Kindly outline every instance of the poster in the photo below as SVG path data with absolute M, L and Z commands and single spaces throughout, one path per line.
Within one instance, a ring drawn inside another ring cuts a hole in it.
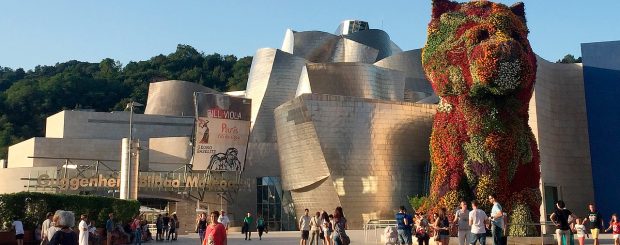
M 196 119 L 195 124 L 195 143 L 193 165 L 193 170 L 232 171 L 240 172 L 244 169 L 247 146 L 250 130 L 251 106 L 251 99 L 233 97 L 223 94 L 200 93 L 196 92 L 195 95 Z

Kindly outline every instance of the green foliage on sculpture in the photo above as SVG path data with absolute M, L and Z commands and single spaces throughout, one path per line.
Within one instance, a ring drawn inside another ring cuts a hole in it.
M 521 2 L 510 7 L 487 1 L 474 1 L 467 3 L 458 3 L 446 0 L 433 0 L 432 19 L 428 27 L 428 38 L 422 54 L 423 67 L 436 93 L 441 98 L 432 131 L 430 147 L 432 167 L 431 176 L 432 183 L 430 194 L 421 208 L 430 212 L 440 207 L 455 208 L 460 200 L 478 200 L 487 211 L 492 207 L 487 200 L 488 195 L 495 194 L 511 218 L 528 223 L 539 218 L 540 196 L 539 189 L 539 154 L 535 140 L 528 123 L 528 104 L 532 95 L 536 71 L 536 59 L 527 38 L 528 31 L 525 19 L 524 6 Z M 515 229 L 513 235 L 533 235 L 531 229 Z

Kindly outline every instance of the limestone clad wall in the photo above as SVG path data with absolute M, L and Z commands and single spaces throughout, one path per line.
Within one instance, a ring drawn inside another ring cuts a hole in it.
M 583 78 L 583 70 L 581 64 L 558 64 L 550 62 L 538 57 L 538 63 L 537 78 L 533 96 L 530 102 L 530 118 L 529 123 L 537 140 L 541 158 L 541 174 L 542 182 L 547 186 L 552 186 L 558 188 L 558 198 L 565 201 L 568 207 L 579 216 L 584 216 L 588 203 L 593 201 L 592 168 L 591 170 L 589 141 Z M 545 193 L 546 196 L 552 193 Z

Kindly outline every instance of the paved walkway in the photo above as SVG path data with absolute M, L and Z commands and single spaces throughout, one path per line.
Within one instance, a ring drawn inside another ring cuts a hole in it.
M 263 236 L 263 240 L 258 240 L 257 234 L 252 233 L 252 241 L 245 241 L 242 234 L 236 232 L 229 234 L 228 245 L 252 245 L 256 244 L 273 245 L 295 245 L 299 244 L 299 232 L 271 232 Z M 364 232 L 360 230 L 351 230 L 347 232 L 352 240 L 351 245 L 368 245 L 372 244 L 375 245 L 380 243 L 375 243 L 374 236 L 374 232 L 369 232 L 367 241 L 365 243 Z M 190 235 L 179 236 L 179 241 L 172 241 L 156 242 L 152 241 L 146 244 L 177 245 L 199 245 L 198 236 L 197 234 L 188 234 Z M 611 238 L 611 234 L 602 234 L 601 245 L 605 244 L 614 244 Z M 458 244 L 454 238 L 449 244 Z M 592 239 L 586 241 L 586 244 L 592 244 Z M 492 244 L 492 243 L 487 240 L 487 244 Z M 579 243 L 575 241 L 577 245 Z

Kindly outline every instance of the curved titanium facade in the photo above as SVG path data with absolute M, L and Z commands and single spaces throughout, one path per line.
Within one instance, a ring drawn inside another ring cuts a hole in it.
M 312 210 L 329 210 L 341 205 L 345 209 L 351 228 L 361 228 L 363 222 L 375 218 L 391 217 L 398 206 L 408 203 L 407 197 L 424 193 L 425 169 L 428 159 L 428 146 L 432 120 L 436 106 L 390 101 L 376 100 L 352 97 L 318 94 L 304 94 L 276 108 L 275 113 L 283 182 L 283 188 L 290 190 L 297 212 L 301 214 L 306 207 Z
M 297 91 L 297 95 L 304 93 L 311 93 L 326 94 L 350 96 L 363 98 L 402 101 L 403 101 L 405 81 L 404 73 L 399 71 L 382 68 L 370 64 L 358 63 L 326 63 L 316 64 L 306 64 L 306 71 L 300 79 L 300 87 Z
M 193 116 L 194 114 L 193 92 L 217 93 L 219 92 L 195 83 L 177 80 L 169 80 L 160 82 L 150 83 L 147 102 L 144 114 L 164 115 L 173 116 Z
M 365 219 L 393 217 L 392 209 L 408 202 L 407 197 L 423 192 L 424 169 L 428 156 L 428 142 L 434 105 L 420 105 L 405 102 L 405 91 L 416 100 L 431 95 L 423 85 L 416 85 L 420 75 L 413 71 L 421 71 L 419 51 L 402 53 L 385 32 L 371 29 L 357 31 L 343 36 L 318 31 L 298 32 L 287 29 L 281 49 L 259 49 L 253 59 L 245 95 L 252 100 L 252 129 L 248 146 L 244 178 L 257 179 L 258 184 L 266 178 L 281 178 L 282 189 L 291 193 L 294 205 L 282 202 L 282 214 L 292 211 L 285 208 L 294 206 L 300 214 L 303 209 L 329 210 L 339 206 L 345 207 L 351 226 L 359 228 Z M 261 187 L 257 184 L 250 187 L 252 192 L 237 196 L 233 213 L 244 213 L 249 210 L 264 211 L 264 198 L 256 200 Z M 405 89 L 407 81 L 413 84 L 409 90 Z M 373 200 L 371 206 L 361 200 Z M 286 227 L 284 218 L 280 222 Z M 395 54 L 399 56 L 385 58 Z
M 421 59 L 421 49 L 416 49 L 395 54 L 378 61 L 373 64 L 376 66 L 396 70 L 404 72 L 406 77 L 405 90 L 410 91 L 423 92 L 429 96 L 435 93 L 434 92 L 430 83 L 426 78 L 426 76 L 422 68 Z
M 251 133 L 248 145 L 244 177 L 254 179 L 264 177 L 280 176 L 279 160 L 274 119 L 274 108 L 294 98 L 302 68 L 306 64 L 306 60 L 283 51 L 269 48 L 258 49 L 253 59 L 247 83 L 246 97 L 252 99 Z M 252 182 L 251 192 L 245 192 L 237 197 L 236 203 L 238 204 L 233 212 L 240 214 L 256 209 L 257 198 L 255 182 Z
M 533 95 L 530 104 L 530 117 L 529 124 L 537 140 L 540 151 L 541 165 L 541 178 L 546 187 L 544 195 L 546 200 L 550 200 L 555 194 L 550 192 L 553 188 L 557 188 L 557 197 L 565 201 L 568 207 L 583 207 L 583 210 L 576 210 L 577 215 L 584 215 L 585 207 L 593 200 L 594 196 L 592 192 L 593 184 L 588 132 L 588 122 L 586 114 L 586 103 L 584 91 L 583 72 L 581 64 L 562 64 L 552 63 L 537 56 L 537 78 Z M 542 218 L 554 211 L 552 198 L 551 201 L 547 201 L 546 210 L 541 210 Z M 569 172 L 579 169 L 578 174 L 570 174 Z

